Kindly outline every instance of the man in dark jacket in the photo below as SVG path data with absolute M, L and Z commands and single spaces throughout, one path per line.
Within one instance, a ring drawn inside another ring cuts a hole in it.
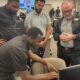
M 68 67 L 70 64 L 73 65 L 80 64 L 80 22 L 79 18 L 76 18 L 74 14 L 73 16 L 73 4 L 67 1 L 63 2 L 63 3 L 61 7 L 63 15 L 63 18 L 56 22 L 56 23 L 54 27 L 54 31 L 53 36 L 54 34 L 54 39 L 58 41 L 57 43 L 58 49 L 58 57 L 59 57 L 65 60 L 65 61 Z
M 49 12 L 50 19 L 51 18 L 52 18 L 53 15 L 54 17 L 55 12 L 53 7 Z

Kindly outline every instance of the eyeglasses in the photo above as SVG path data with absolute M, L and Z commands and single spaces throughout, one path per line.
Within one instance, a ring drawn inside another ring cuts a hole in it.
M 63 11 L 63 13 L 65 13 L 72 12 L 72 8 L 71 10 Z

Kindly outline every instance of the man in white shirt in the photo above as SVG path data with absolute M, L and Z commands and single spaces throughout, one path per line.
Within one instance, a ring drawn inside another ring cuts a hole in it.
M 45 0 L 35 0 L 35 7 L 34 11 L 33 11 L 29 14 L 26 16 L 25 23 L 24 24 L 26 28 L 26 31 L 29 31 L 27 30 L 33 26 L 39 28 L 43 33 L 44 39 L 41 43 L 40 46 L 40 48 L 41 46 L 40 51 L 43 51 L 40 53 L 44 53 L 44 49 L 41 48 L 45 48 L 46 45 L 48 41 L 50 35 L 52 31 L 51 22 L 49 15 L 44 14 L 42 11 L 43 8 L 45 4 Z M 39 55 L 42 57 L 43 57 L 43 54 Z

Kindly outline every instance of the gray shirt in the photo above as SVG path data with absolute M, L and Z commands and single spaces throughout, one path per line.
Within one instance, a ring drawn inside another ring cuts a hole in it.
M 25 35 L 21 35 L 23 36 L 19 36 L 14 38 L 5 44 L 0 47 L 0 80 L 13 80 L 13 73 L 15 73 L 17 71 L 23 71 L 27 69 L 26 64 L 27 66 L 28 54 L 29 45 L 27 45 L 27 36 Z
M 51 25 L 51 21 L 50 18 L 48 14 L 44 14 L 43 12 L 39 15 L 34 11 L 31 12 L 31 13 L 27 15 L 25 21 L 24 26 L 29 27 L 27 28 L 35 27 L 39 28 L 43 33 L 44 38 L 45 37 L 47 28 L 50 23 Z
M 6 40 L 9 40 L 17 35 L 16 24 L 15 20 L 16 16 L 16 13 L 15 15 L 10 12 L 6 7 L 0 7 L 0 38 L 2 38 Z
M 69 20 L 63 19 L 61 26 L 61 30 L 62 34 L 72 34 L 72 20 Z M 64 47 L 70 47 L 70 48 L 74 46 L 73 44 L 73 40 L 70 40 L 65 42 L 61 41 L 61 45 Z

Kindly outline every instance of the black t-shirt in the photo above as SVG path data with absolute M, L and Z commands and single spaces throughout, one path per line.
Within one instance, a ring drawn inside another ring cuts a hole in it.
M 9 40 L 18 35 L 17 31 L 16 27 L 17 29 L 16 24 L 16 14 L 13 14 L 9 11 L 11 10 L 9 10 L 4 6 L 5 7 L 0 7 L 0 38 L 2 38 L 8 41 Z
M 25 66 L 27 66 L 28 52 L 29 46 L 28 48 L 27 41 L 27 36 L 25 35 L 21 35 L 23 36 L 18 36 L 14 38 L 2 46 L 0 48 L 0 80 L 13 80 L 13 74 L 17 71 L 23 71 L 27 69 L 27 67 Z

